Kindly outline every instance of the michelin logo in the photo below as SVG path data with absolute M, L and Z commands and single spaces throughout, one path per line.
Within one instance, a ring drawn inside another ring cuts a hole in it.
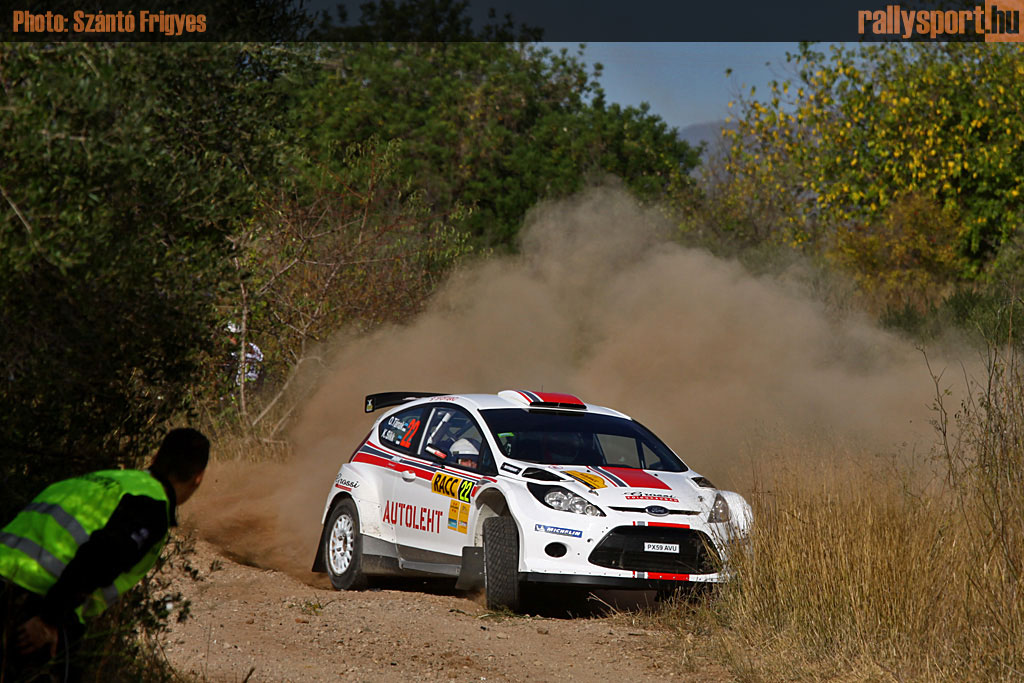
M 535 531 L 548 533 L 556 535 L 574 537 L 578 538 L 582 536 L 582 531 L 578 530 L 551 526 L 540 524 L 535 524 Z

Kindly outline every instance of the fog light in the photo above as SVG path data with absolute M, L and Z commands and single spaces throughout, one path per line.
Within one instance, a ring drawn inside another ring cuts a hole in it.
M 545 547 L 546 554 L 552 557 L 559 558 L 563 557 L 567 552 L 567 547 L 562 543 L 556 542 L 552 542 Z

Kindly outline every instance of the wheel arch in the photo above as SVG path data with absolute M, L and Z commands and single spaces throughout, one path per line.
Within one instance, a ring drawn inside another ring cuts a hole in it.
M 328 532 L 326 522 L 334 508 L 344 500 L 352 500 L 355 505 L 355 501 L 349 492 L 339 490 L 333 497 L 325 508 L 321 523 L 321 534 L 318 539 L 316 552 L 312 568 L 312 572 L 323 573 L 327 571 L 324 553 L 324 543 L 325 537 Z

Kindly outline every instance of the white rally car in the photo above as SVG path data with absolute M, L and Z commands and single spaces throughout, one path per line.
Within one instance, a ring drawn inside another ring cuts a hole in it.
M 721 582 L 727 579 L 729 549 L 746 536 L 752 521 L 749 504 L 737 493 L 720 490 L 694 471 L 650 431 L 621 412 L 585 403 L 568 394 L 505 390 L 496 395 L 449 395 L 397 392 L 366 396 L 366 412 L 396 405 L 379 419 L 347 463 L 342 465 L 328 495 L 323 515 L 323 529 L 312 571 L 327 572 L 335 589 L 360 588 L 372 574 L 455 577 L 459 588 L 484 588 L 489 607 L 518 608 L 522 584 L 541 582 L 619 588 L 664 589 L 692 582 Z

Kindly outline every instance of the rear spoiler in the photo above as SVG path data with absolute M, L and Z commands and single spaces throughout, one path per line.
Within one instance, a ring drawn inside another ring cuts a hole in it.
M 371 413 L 378 409 L 389 407 L 397 405 L 420 398 L 449 395 L 448 394 L 436 392 L 385 392 L 366 395 L 365 400 L 364 409 L 366 413 Z

